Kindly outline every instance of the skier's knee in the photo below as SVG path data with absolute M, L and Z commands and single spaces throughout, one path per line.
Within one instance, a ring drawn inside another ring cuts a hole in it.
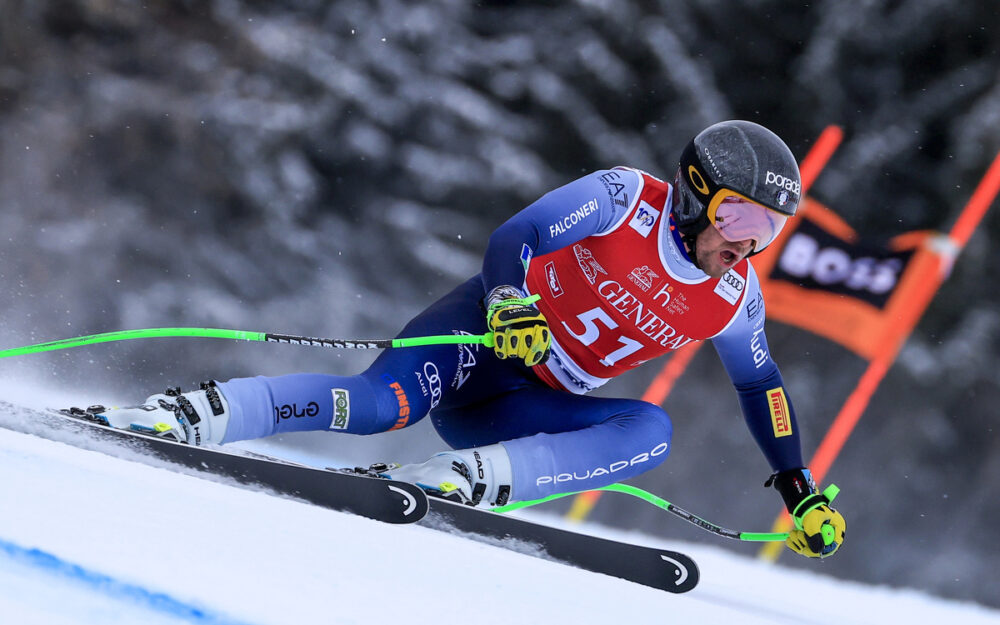
M 632 431 L 641 432 L 650 440 L 657 440 L 669 443 L 672 436 L 672 422 L 669 416 L 661 407 L 645 401 L 637 400 L 631 400 L 625 409 L 608 421 L 615 422 Z
M 644 411 L 645 417 L 648 421 L 651 428 L 661 430 L 663 440 L 669 443 L 672 436 L 672 422 L 668 414 L 660 407 L 647 402 L 642 402 L 646 407 Z
M 635 442 L 642 441 L 636 458 L 641 458 L 642 472 L 647 471 L 663 462 L 669 454 L 672 435 L 672 423 L 668 414 L 660 407 L 645 401 L 635 401 L 622 421 L 624 426 L 633 434 Z
M 642 422 L 649 432 L 649 440 L 656 441 L 657 445 L 650 454 L 650 463 L 646 470 L 663 462 L 669 453 L 672 436 L 672 422 L 668 414 L 660 407 L 643 401 L 644 406 Z

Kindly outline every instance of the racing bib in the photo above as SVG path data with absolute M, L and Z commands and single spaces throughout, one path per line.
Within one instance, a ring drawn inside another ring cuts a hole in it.
M 749 268 L 745 258 L 720 279 L 684 280 L 670 273 L 664 260 L 663 245 L 673 245 L 668 223 L 669 208 L 665 206 L 671 186 L 641 171 L 643 184 L 625 218 L 610 232 L 585 238 L 575 244 L 533 259 L 526 277 L 527 291 L 542 296 L 536 306 L 546 316 L 560 355 L 544 366 L 574 370 L 576 377 L 588 377 L 581 386 L 596 386 L 641 364 L 694 341 L 715 337 L 731 323 L 743 303 Z M 550 377 L 539 371 L 540 376 L 552 385 Z

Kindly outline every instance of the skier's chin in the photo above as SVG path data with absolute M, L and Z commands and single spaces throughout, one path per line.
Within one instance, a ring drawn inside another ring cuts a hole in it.
M 741 260 L 741 257 L 729 250 L 723 250 L 714 252 L 710 254 L 706 254 L 700 260 L 700 265 L 703 272 L 712 278 L 720 278 L 724 275 L 736 264 Z
M 716 279 L 723 277 L 727 272 L 729 268 L 707 268 L 702 270 L 711 278 Z

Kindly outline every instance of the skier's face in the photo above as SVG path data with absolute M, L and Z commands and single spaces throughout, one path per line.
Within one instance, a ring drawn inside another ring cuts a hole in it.
M 698 264 L 703 271 L 712 278 L 720 278 L 736 264 L 749 255 L 753 248 L 753 240 L 749 239 L 735 242 L 729 241 L 724 238 L 717 228 L 709 226 L 703 229 L 697 237 L 695 247 Z

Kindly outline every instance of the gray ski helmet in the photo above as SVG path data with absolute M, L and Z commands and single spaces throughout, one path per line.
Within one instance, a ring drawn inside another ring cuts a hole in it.
M 712 198 L 722 189 L 734 191 L 786 216 L 794 216 L 800 199 L 801 183 L 797 162 L 786 144 L 776 135 L 765 127 L 749 121 L 733 120 L 717 123 L 698 133 L 683 151 L 675 183 L 676 200 L 672 208 L 676 225 L 686 240 L 693 240 L 709 223 L 707 209 Z

